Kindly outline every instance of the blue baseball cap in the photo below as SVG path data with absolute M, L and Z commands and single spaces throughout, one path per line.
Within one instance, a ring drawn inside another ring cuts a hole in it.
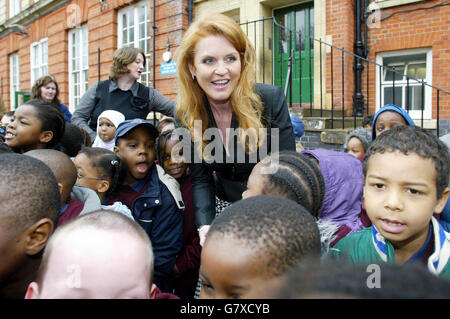
M 125 135 L 130 131 L 135 128 L 142 125 L 147 127 L 150 131 L 152 135 L 155 139 L 158 137 L 159 133 L 158 131 L 152 123 L 146 120 L 140 119 L 135 119 L 131 120 L 126 120 L 120 123 L 116 130 L 114 138 L 115 144 L 116 146 L 117 144 L 117 139 L 124 136 Z

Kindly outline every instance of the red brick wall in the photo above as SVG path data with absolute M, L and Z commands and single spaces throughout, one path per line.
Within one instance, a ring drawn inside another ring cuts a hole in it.
M 112 61 L 113 54 L 117 48 L 117 11 L 128 5 L 134 5 L 139 1 L 119 0 L 109 0 L 107 8 L 101 8 L 98 0 L 74 0 L 68 4 L 36 20 L 27 26 L 28 36 L 12 34 L 0 39 L 0 67 L 1 81 L 0 93 L 8 109 L 10 105 L 9 82 L 10 77 L 9 54 L 19 52 L 20 76 L 20 90 L 29 92 L 31 88 L 30 77 L 30 44 L 47 36 L 48 40 L 48 66 L 49 74 L 53 75 L 58 83 L 60 91 L 60 100 L 67 105 L 69 98 L 68 59 L 68 32 L 72 26 L 67 26 L 73 19 L 73 11 L 67 8 L 71 5 L 77 5 L 80 11 L 79 25 L 87 23 L 89 46 L 89 86 L 98 81 L 98 48 L 101 52 L 100 65 L 100 80 L 107 79 Z M 182 33 L 187 27 L 187 0 L 156 0 L 156 88 L 170 99 L 174 99 L 177 91 L 175 77 L 174 75 L 160 75 L 160 64 L 162 60 L 162 54 L 166 51 L 168 37 L 171 44 L 170 50 L 173 54 L 181 41 Z M 153 25 L 153 1 L 150 0 L 150 24 Z M 151 66 L 153 62 L 151 55 L 148 62 Z M 152 50 L 152 39 L 149 49 Z M 152 27 L 149 31 L 152 35 Z
M 336 47 L 345 49 L 347 51 L 353 52 L 355 37 L 355 19 L 354 0 L 336 0 L 332 1 L 327 1 L 326 11 L 327 23 L 326 34 L 332 37 L 332 45 Z M 327 80 L 326 89 L 330 95 L 333 87 L 333 108 L 340 110 L 342 107 L 342 73 L 344 73 L 344 105 L 346 110 L 353 110 L 353 92 L 354 86 L 353 59 L 350 54 L 344 53 L 344 72 L 342 69 L 342 51 L 333 48 L 333 83 L 331 83 L 331 53 L 327 54 L 327 72 L 326 76 Z M 322 50 L 324 51 L 327 46 L 323 46 Z
M 445 6 L 427 10 L 415 10 L 420 8 L 431 7 L 442 2 L 433 0 L 409 5 L 383 9 L 382 17 L 394 14 L 394 15 L 380 22 L 380 28 L 371 28 L 369 31 L 369 59 L 375 61 L 376 53 L 398 50 L 421 48 L 432 48 L 432 66 L 432 85 L 445 90 L 450 91 L 450 44 L 449 40 L 450 28 L 450 6 Z M 440 95 L 440 118 L 450 118 L 450 95 L 442 93 Z M 371 113 L 375 112 L 375 96 L 376 92 L 375 81 L 371 81 L 369 95 L 369 104 Z M 433 118 L 436 118 L 437 95 L 436 90 L 432 89 L 433 97 L 432 103 L 433 113 Z M 375 78 L 375 67 L 373 64 L 369 70 L 371 77 Z M 406 10 L 414 10 L 416 11 L 405 13 L 400 13 Z

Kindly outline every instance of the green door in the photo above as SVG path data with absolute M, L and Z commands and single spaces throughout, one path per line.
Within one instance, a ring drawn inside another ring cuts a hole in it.
M 292 81 L 291 91 L 293 104 L 308 103 L 312 103 L 313 97 L 313 78 L 314 68 L 313 64 L 314 54 L 314 11 L 313 2 L 309 3 L 303 4 L 277 10 L 275 10 L 274 15 L 276 20 L 282 27 L 275 24 L 274 35 L 275 43 L 274 54 L 274 79 L 275 85 L 280 86 L 285 90 L 288 72 L 290 52 L 292 52 L 292 67 L 291 71 Z M 288 105 L 291 101 L 289 88 L 286 93 Z

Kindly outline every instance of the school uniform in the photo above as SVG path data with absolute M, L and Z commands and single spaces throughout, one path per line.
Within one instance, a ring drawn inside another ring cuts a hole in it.
M 372 226 L 363 230 L 348 236 L 339 241 L 330 254 L 336 258 L 344 257 L 350 264 L 368 264 L 395 263 L 394 246 L 381 235 L 374 225 Z M 429 272 L 450 279 L 450 264 L 449 260 L 450 254 L 450 233 L 445 232 L 443 228 L 437 220 L 432 216 L 430 224 L 430 230 L 426 243 L 405 263 L 422 262 L 426 266 Z

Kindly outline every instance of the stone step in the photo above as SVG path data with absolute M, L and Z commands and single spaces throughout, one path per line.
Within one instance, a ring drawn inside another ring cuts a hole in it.
M 305 117 L 301 120 L 303 120 L 304 125 L 304 129 L 308 131 L 322 131 L 328 129 L 351 129 L 355 128 L 355 117 L 344 117 L 344 124 L 341 118 L 336 118 L 332 119 L 328 117 Z M 356 127 L 362 126 L 362 117 L 356 117 Z
M 333 144 L 338 144 L 343 145 L 347 136 L 352 129 L 327 129 L 322 131 L 320 135 L 320 139 L 322 143 Z

